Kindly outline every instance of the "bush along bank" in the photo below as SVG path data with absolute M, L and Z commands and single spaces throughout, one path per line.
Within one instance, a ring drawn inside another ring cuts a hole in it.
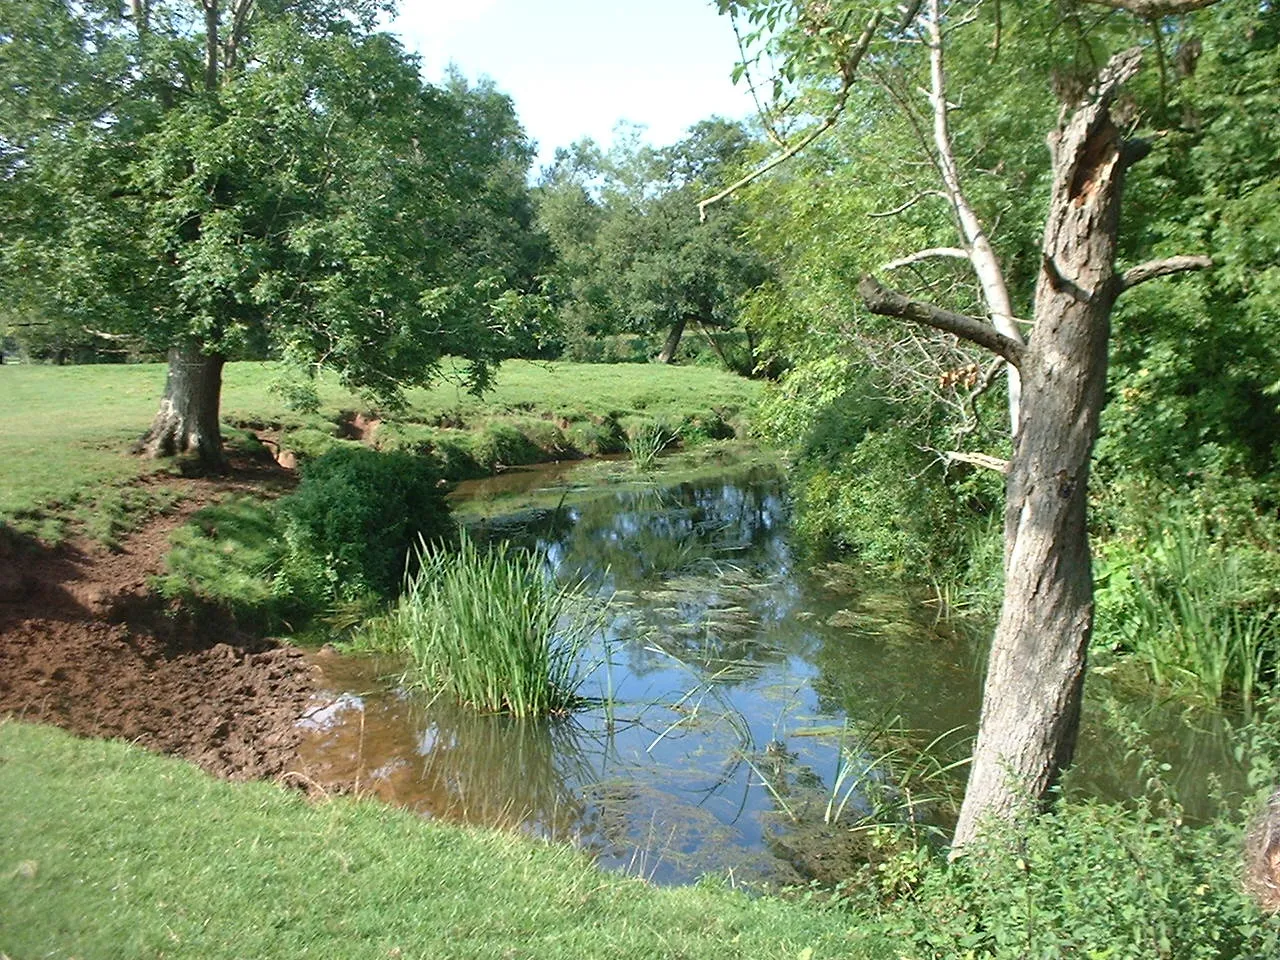
M 302 463 L 298 488 L 275 502 L 242 496 L 200 510 L 173 535 L 165 572 L 154 584 L 163 597 L 183 602 L 213 604 L 229 610 L 244 624 L 268 630 L 303 626 L 321 614 L 348 611 L 356 618 L 366 609 L 395 595 L 409 573 L 415 544 L 424 540 L 447 542 L 454 530 L 438 472 L 430 460 L 401 452 L 385 453 L 348 443 Z

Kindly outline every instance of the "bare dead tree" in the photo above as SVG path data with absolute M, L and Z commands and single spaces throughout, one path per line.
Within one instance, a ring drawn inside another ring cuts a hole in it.
M 1114 266 L 1124 174 L 1150 149 L 1144 142 L 1123 140 L 1108 112 L 1121 87 L 1138 71 L 1142 55 L 1136 47 L 1114 56 L 1068 121 L 1050 136 L 1053 184 L 1042 247 L 1042 266 L 1036 287 L 1033 334 L 1025 347 L 979 322 L 894 293 L 867 276 L 859 289 L 871 311 L 933 326 L 974 342 L 1019 368 L 1024 382 L 1022 417 L 1008 469 L 1004 526 L 1005 586 L 1000 619 L 990 653 L 978 739 L 953 847 L 956 851 L 974 839 L 986 817 L 1010 818 L 1040 804 L 1073 754 L 1077 735 L 1087 647 L 1093 624 L 1093 585 L 1086 527 L 1087 477 L 1105 395 L 1111 310 L 1121 293 L 1147 280 L 1212 265 L 1207 256 L 1169 257 L 1118 273 Z
M 988 817 L 1010 819 L 1039 806 L 1072 756 L 1077 738 L 1087 648 L 1093 624 L 1093 587 L 1086 521 L 1088 474 L 1105 395 L 1111 312 L 1119 296 L 1139 283 L 1213 265 L 1206 255 L 1168 257 L 1119 271 L 1114 264 L 1125 173 L 1150 151 L 1148 143 L 1124 139 L 1110 113 L 1123 86 L 1140 69 L 1141 53 L 1138 47 L 1116 54 L 1081 92 L 1049 138 L 1052 184 L 1028 339 L 1022 336 L 989 234 L 965 194 L 950 134 L 945 63 L 946 36 L 964 21 L 946 22 L 940 0 L 912 3 L 930 59 L 930 126 L 899 89 L 894 98 L 915 129 L 956 221 L 959 243 L 954 247 L 935 247 L 898 258 L 886 270 L 940 258 L 968 260 L 978 283 L 986 317 L 967 316 L 892 290 L 868 274 L 858 288 L 868 310 L 940 331 L 993 353 L 1009 372 L 1013 455 L 1007 463 L 984 458 L 1007 475 L 1004 526 L 1005 585 L 1000 618 L 991 649 L 977 744 L 953 846 L 957 852 L 974 839 Z M 1097 0 L 1144 17 L 1197 10 L 1215 0 Z M 792 150 L 701 205 L 716 202 L 798 152 Z M 994 378 L 1000 367 L 989 367 L 973 388 Z M 900 213 L 927 195 L 922 194 L 885 215 Z M 960 453 L 956 458 L 982 463 L 983 456 Z

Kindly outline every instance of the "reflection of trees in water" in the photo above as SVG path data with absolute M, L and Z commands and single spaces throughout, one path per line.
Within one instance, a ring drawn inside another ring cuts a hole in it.
M 562 578 L 585 578 L 613 596 L 619 614 L 612 631 L 640 641 L 639 646 L 653 646 L 682 661 L 717 673 L 733 663 L 776 662 L 777 652 L 759 643 L 762 627 L 783 617 L 786 591 L 779 582 L 792 563 L 784 532 L 788 507 L 779 477 L 772 471 L 756 469 L 732 481 L 687 483 L 667 488 L 626 491 L 573 508 L 570 530 L 541 529 L 538 535 Z M 633 666 L 644 673 L 646 657 L 633 648 Z
M 591 754 L 601 749 L 591 735 L 572 719 L 520 720 L 504 716 L 480 715 L 465 709 L 432 709 L 429 723 L 421 733 L 418 781 L 430 797 L 430 812 L 436 816 L 493 826 L 521 826 L 559 838 L 572 838 L 586 831 L 586 807 L 578 795 L 581 785 L 594 779 Z
M 834 580 L 824 567 L 812 572 L 825 602 L 810 602 L 820 627 L 814 633 L 819 640 L 810 657 L 819 672 L 812 682 L 822 712 L 856 718 L 861 722 L 880 723 L 899 715 L 904 724 L 921 730 L 926 741 L 941 731 L 963 724 L 975 725 L 981 698 L 981 662 L 974 656 L 975 641 L 935 621 L 934 609 L 896 584 L 887 589 L 859 583 L 844 565 L 829 565 L 840 570 Z
M 534 530 L 563 577 L 601 582 L 615 589 L 635 589 L 703 562 L 732 560 L 756 565 L 783 546 L 780 536 L 787 510 L 780 479 L 772 471 L 751 470 L 735 481 L 685 483 L 670 487 L 621 491 L 611 497 L 602 497 L 565 509 L 572 522 L 568 529 L 551 523 Z

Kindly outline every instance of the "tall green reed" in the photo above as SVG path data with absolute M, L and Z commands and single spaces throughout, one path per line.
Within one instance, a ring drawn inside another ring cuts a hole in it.
M 368 647 L 407 654 L 406 686 L 451 696 L 460 703 L 491 712 L 506 712 L 520 718 L 565 713 L 580 702 L 577 692 L 583 678 L 580 654 L 602 624 L 602 612 L 591 603 L 584 582 L 560 583 L 547 573 L 541 554 L 517 550 L 504 541 L 490 548 L 481 548 L 463 534 L 456 551 L 419 547 L 420 569 L 407 583 L 406 591 L 389 614 L 368 624 L 361 639 Z
M 638 471 L 652 471 L 660 454 L 678 439 L 679 429 L 672 429 L 662 422 L 646 421 L 637 425 L 628 431 L 627 442 L 627 450 L 633 464 Z
M 1257 584 L 1240 549 L 1215 541 L 1199 519 L 1170 513 L 1140 550 L 1126 543 L 1112 544 L 1099 561 L 1099 639 L 1119 646 L 1143 662 L 1157 684 L 1219 702 L 1236 696 L 1247 715 L 1262 685 L 1263 675 L 1275 662 L 1280 643 L 1280 612 L 1276 608 L 1271 584 Z

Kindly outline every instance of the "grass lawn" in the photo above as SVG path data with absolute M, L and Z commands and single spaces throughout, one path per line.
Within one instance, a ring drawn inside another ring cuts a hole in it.
M 382 413 L 386 444 L 408 450 L 438 449 L 443 443 L 464 444 L 471 472 L 497 462 L 523 462 L 552 457 L 558 445 L 591 453 L 602 440 L 598 421 L 606 419 L 615 426 L 638 417 L 688 423 L 703 417 L 725 425 L 743 417 L 758 397 L 759 384 L 711 368 L 650 365 L 596 365 L 510 361 L 499 370 L 495 389 L 480 399 L 445 381 L 428 390 L 410 390 L 406 410 Z M 86 522 L 97 512 L 104 495 L 158 465 L 129 455 L 127 445 L 144 431 L 156 409 L 166 379 L 164 364 L 70 366 L 6 365 L 0 368 L 0 519 L 53 541 L 60 537 L 67 518 Z M 268 387 L 278 374 L 274 363 L 230 363 L 225 370 L 222 406 L 224 422 L 272 425 L 293 431 L 303 452 L 333 441 L 344 412 L 380 413 L 365 401 L 343 389 L 334 376 L 322 378 L 318 386 L 322 406 L 317 416 L 295 415 Z M 501 421 L 533 438 L 512 453 L 512 430 L 495 430 L 494 421 Z M 482 454 L 473 450 L 482 429 L 492 430 Z
M 310 805 L 294 792 L 264 783 L 233 785 L 210 778 L 185 762 L 153 755 L 124 743 L 81 740 L 53 728 L 0 722 L 0 953 L 17 960 L 36 957 L 297 958 L 572 958 L 797 958 L 893 956 L 892 945 L 861 940 L 849 915 L 767 898 L 752 898 L 714 883 L 666 890 L 600 870 L 572 849 L 500 834 L 433 823 L 380 804 L 339 799 Z

